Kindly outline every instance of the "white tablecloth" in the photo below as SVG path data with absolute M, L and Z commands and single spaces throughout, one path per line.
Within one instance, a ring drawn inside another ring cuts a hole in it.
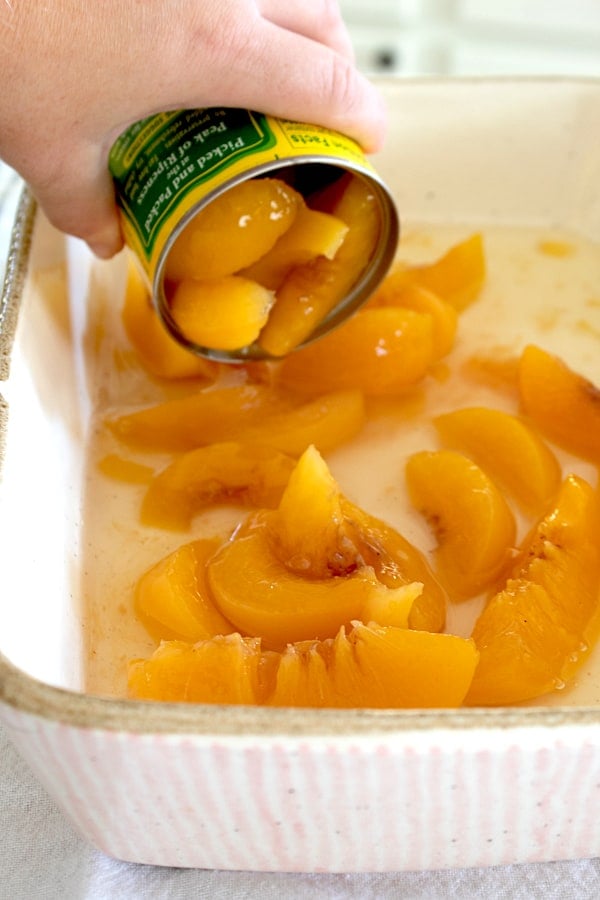
M 33 776 L 7 739 L 0 725 L 0 900 L 168 900 L 230 900 L 237 897 L 246 900 L 291 900 L 313 897 L 329 900 L 395 900 L 399 898 L 442 900 L 449 898 L 493 898 L 497 900 L 540 898 L 547 900 L 597 900 L 600 896 L 600 859 L 503 867 L 484 870 L 460 870 L 423 873 L 403 873 L 334 875 L 243 873 L 173 869 L 139 866 L 110 859 L 87 844 L 75 831 Z

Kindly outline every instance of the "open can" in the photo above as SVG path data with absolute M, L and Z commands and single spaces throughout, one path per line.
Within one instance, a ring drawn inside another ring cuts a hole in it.
M 380 217 L 379 239 L 353 287 L 326 315 L 300 347 L 327 333 L 351 314 L 368 298 L 387 272 L 396 253 L 399 231 L 398 216 L 392 196 L 354 140 L 321 127 L 237 108 L 206 108 L 157 114 L 132 125 L 119 137 L 110 151 L 109 166 L 114 179 L 126 242 L 136 255 L 147 278 L 157 315 L 174 338 L 189 350 L 201 356 L 229 363 L 268 356 L 256 342 L 237 351 L 221 350 L 198 345 L 186 336 L 173 318 L 165 289 L 165 262 L 177 238 L 195 216 L 222 193 L 245 180 L 272 175 L 300 184 L 301 194 L 332 183 L 346 172 L 367 181 L 374 194 Z

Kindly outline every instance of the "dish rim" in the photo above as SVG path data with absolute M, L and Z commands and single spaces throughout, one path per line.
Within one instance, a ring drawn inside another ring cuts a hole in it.
M 200 736 L 253 738 L 264 737 L 302 737 L 357 738 L 378 735 L 383 737 L 412 731 L 535 728 L 554 730 L 566 726 L 582 728 L 600 725 L 600 708 L 593 706 L 515 706 L 425 710 L 280 708 L 248 706 L 156 702 L 99 696 L 55 686 L 32 677 L 15 665 L 0 651 L 0 703 L 17 711 L 75 727 L 149 734 L 191 734 Z M 0 383 L 8 377 L 21 297 L 27 276 L 31 246 L 38 206 L 29 188 L 23 185 L 12 228 L 0 301 Z M 590 76 L 470 76 L 451 79 L 456 87 L 471 85 L 537 83 L 600 86 L 600 77 Z M 374 79 L 380 85 L 401 83 L 410 87 L 448 85 L 449 79 L 381 77 Z M 0 478 L 9 408 L 0 392 Z

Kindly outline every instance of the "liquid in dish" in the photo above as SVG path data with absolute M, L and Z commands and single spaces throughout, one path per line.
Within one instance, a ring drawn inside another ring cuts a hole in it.
M 435 532 L 412 503 L 404 474 L 405 463 L 416 454 L 431 454 L 419 461 L 438 466 L 435 479 L 448 484 L 450 468 L 439 469 L 441 454 L 463 454 L 461 450 L 442 448 L 444 419 L 459 410 L 491 409 L 510 417 L 520 412 L 517 407 L 519 358 L 527 360 L 519 366 L 528 372 L 528 384 L 544 383 L 547 359 L 557 352 L 587 377 L 596 378 L 598 334 L 594 332 L 594 311 L 599 298 L 593 294 L 598 265 L 593 245 L 528 231 L 491 230 L 485 234 L 486 283 L 476 301 L 445 276 L 454 293 L 453 301 L 440 296 L 440 285 L 420 283 L 403 272 L 398 276 L 411 303 L 401 308 L 404 326 L 412 336 L 411 345 L 422 360 L 401 383 L 398 364 L 372 378 L 367 364 L 361 370 L 359 338 L 369 334 L 365 327 L 357 337 L 351 363 L 342 367 L 343 328 L 357 328 L 350 323 L 319 342 L 275 366 L 252 366 L 233 371 L 219 367 L 203 371 L 202 378 L 217 378 L 202 394 L 225 389 L 246 397 L 237 406 L 243 406 L 251 421 L 267 415 L 285 429 L 285 416 L 302 408 L 308 422 L 327 394 L 329 404 L 321 418 L 315 443 L 327 461 L 328 469 L 345 499 L 398 532 L 426 558 L 427 565 L 439 574 Z M 149 655 L 153 647 L 139 621 L 133 622 L 132 603 L 133 587 L 143 573 L 185 544 L 180 535 L 140 523 L 139 514 L 147 486 L 120 485 L 111 518 L 135 538 L 138 548 L 126 559 L 122 616 L 101 614 L 101 578 L 91 585 L 90 606 L 94 649 L 112 646 L 111 655 L 124 673 L 126 658 Z M 531 470 L 541 484 L 537 494 L 555 491 L 557 471 L 574 475 L 566 502 L 570 509 L 589 493 L 580 482 L 596 487 L 595 461 L 580 458 L 581 447 L 560 448 L 553 434 L 548 451 L 555 465 L 539 449 L 536 439 L 546 447 L 547 435 L 538 436 L 531 438 L 521 432 L 511 438 L 521 459 L 525 448 L 531 457 Z M 529 498 L 516 503 L 503 485 L 499 493 L 505 505 L 498 556 L 486 560 L 491 544 L 482 538 L 481 567 L 494 558 L 492 579 L 506 577 L 513 552 L 542 513 L 543 498 Z M 110 403 L 112 421 L 125 419 L 113 409 L 118 403 L 149 403 L 150 397 L 179 403 L 179 422 L 186 402 L 199 391 L 197 383 L 191 392 L 189 383 L 144 382 L 141 393 L 139 362 L 128 358 L 117 377 L 112 379 L 117 389 Z M 97 461 L 113 455 L 112 475 L 118 474 L 118 460 L 126 459 L 125 465 L 165 470 L 176 462 L 170 454 L 178 453 L 178 462 L 194 448 L 155 446 L 132 450 L 114 428 L 110 433 L 101 425 L 93 452 Z M 464 668 L 474 670 L 470 633 L 491 584 L 476 582 L 457 592 L 455 583 L 449 593 L 467 596 L 446 605 L 445 631 L 456 636 L 471 659 Z M 474 249 L 474 243 L 448 231 L 441 230 L 404 237 L 403 252 L 410 267 L 441 256 L 451 247 L 455 254 Z M 224 652 L 239 656 L 241 648 L 251 671 L 253 665 L 258 673 L 249 680 L 272 698 L 278 694 L 270 681 L 282 666 L 270 656 L 276 649 L 256 650 L 257 635 L 247 634 L 226 644 Z M 356 632 L 346 628 L 343 639 L 334 635 L 321 638 L 338 644 L 311 657 L 309 648 L 302 648 L 308 667 L 327 665 L 334 658 L 365 657 L 367 641 L 376 642 L 382 636 L 363 623 Z M 249 511 L 227 502 L 189 519 L 193 523 L 188 538 L 211 539 L 216 535 L 223 541 Z M 90 690 L 124 692 L 123 673 L 118 686 L 97 664 L 90 667 Z M 295 430 L 295 446 L 279 446 L 278 452 L 297 461 L 306 447 L 307 431 Z M 365 309 L 365 314 L 398 312 L 384 291 Z M 482 482 L 476 482 L 473 468 L 459 477 L 462 495 L 478 495 Z M 521 351 L 531 343 L 547 350 L 546 355 L 533 360 Z M 584 638 L 578 636 L 575 648 L 570 645 L 566 656 L 583 653 Z M 102 487 L 103 474 L 93 474 L 90 497 Z M 117 334 L 106 342 L 115 341 L 123 362 L 126 345 Z M 282 485 L 289 474 L 290 463 L 282 460 L 279 476 Z M 328 437 L 327 415 L 333 409 L 338 418 Z M 413 692 L 414 705 L 427 705 L 427 696 Z M 280 674 L 289 680 L 293 666 L 288 659 Z M 325 353 L 328 340 L 338 346 L 337 356 Z M 563 686 L 562 669 L 556 673 L 553 687 Z M 177 430 L 163 424 L 158 433 L 173 435 Z M 498 537 L 497 521 L 491 517 L 490 535 Z M 593 568 L 597 548 L 593 541 L 589 549 Z M 486 429 L 476 417 L 476 432 L 485 435 Z M 439 697 L 428 698 L 430 705 L 446 705 Z M 220 404 L 219 426 L 224 427 L 226 417 Z M 424 337 L 419 345 L 415 323 L 419 324 Z M 597 582 L 589 588 L 597 605 Z M 457 514 L 449 527 L 456 530 L 461 518 Z M 527 698 L 515 697 L 490 701 L 510 702 Z M 309 363 L 302 369 L 302 354 L 308 355 Z M 99 410 L 99 421 L 106 419 L 106 410 Z M 386 695 L 380 705 L 394 705 Z M 400 705 L 412 705 L 398 694 Z M 593 522 L 593 504 L 586 508 Z M 482 535 L 480 510 L 477 534 Z M 100 521 L 91 525 L 99 535 Z M 468 524 L 469 511 L 463 511 L 462 516 Z M 390 332 L 394 336 L 400 329 L 395 325 Z M 379 628 L 399 628 L 378 623 Z M 491 702 L 480 696 L 476 702 Z M 450 557 L 457 557 L 455 545 Z M 371 698 L 366 704 L 379 705 Z M 260 498 L 251 504 L 261 506 Z M 555 253 L 559 245 L 565 252 Z M 239 419 L 235 429 L 239 438 Z

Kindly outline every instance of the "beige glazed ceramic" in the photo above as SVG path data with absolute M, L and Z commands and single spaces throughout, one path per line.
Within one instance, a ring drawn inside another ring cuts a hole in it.
M 125 860 L 171 866 L 278 871 L 334 872 L 416 870 L 596 856 L 600 853 L 600 824 L 596 811 L 600 788 L 600 656 L 592 653 L 576 688 L 537 706 L 451 711 L 299 710 L 136 703 L 86 692 L 82 570 L 90 556 L 83 507 L 86 445 L 93 401 L 83 361 L 90 339 L 85 316 L 91 291 L 120 300 L 123 287 L 123 260 L 94 265 L 78 243 L 64 240 L 46 224 L 25 192 L 18 212 L 0 312 L 2 397 L 0 412 L 2 465 L 0 489 L 0 714 L 3 724 L 32 769 L 86 838 L 106 853 Z M 396 197 L 404 229 L 425 225 L 559 230 L 600 245 L 600 83 L 593 81 L 524 81 L 389 82 L 382 85 L 390 104 L 392 123 L 388 146 L 375 163 Z M 554 339 L 571 341 L 588 376 L 600 381 L 598 308 L 590 329 L 559 329 Z

